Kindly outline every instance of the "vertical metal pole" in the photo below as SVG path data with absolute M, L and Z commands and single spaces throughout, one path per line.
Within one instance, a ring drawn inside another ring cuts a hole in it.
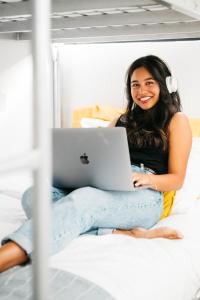
M 61 107 L 60 88 L 60 70 L 59 53 L 58 48 L 54 46 L 53 48 L 52 46 L 53 65 L 53 127 L 58 128 L 62 127 L 61 126 Z
M 50 197 L 51 175 L 51 137 L 50 128 L 52 124 L 52 72 L 50 40 L 50 0 L 33 0 L 33 63 L 34 85 L 34 141 L 34 147 L 40 151 L 40 164 L 34 175 L 34 180 L 35 186 L 33 204 L 33 240 L 34 244 L 33 261 L 33 282 L 34 300 L 46 300 L 49 298 L 48 275 L 48 262 L 50 238 L 50 228 L 49 224 L 50 218 Z

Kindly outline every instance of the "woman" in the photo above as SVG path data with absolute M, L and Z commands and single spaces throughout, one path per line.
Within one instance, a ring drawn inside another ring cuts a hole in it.
M 134 237 L 151 238 L 160 237 L 177 239 L 182 237 L 181 233 L 173 229 L 164 227 L 155 229 L 149 229 L 160 220 L 163 209 L 163 191 L 174 191 L 180 188 L 183 183 L 192 140 L 191 132 L 187 117 L 181 111 L 180 101 L 176 85 L 166 64 L 158 57 L 150 55 L 137 59 L 130 67 L 127 74 L 127 93 L 128 103 L 126 112 L 117 119 L 113 120 L 110 126 L 123 126 L 127 129 L 127 133 L 133 174 L 133 181 L 136 186 L 150 185 L 151 188 L 139 190 L 131 192 L 105 191 L 90 187 L 85 187 L 72 191 L 53 189 L 53 222 L 52 229 L 53 235 L 51 251 L 55 253 L 59 251 L 72 240 L 81 234 L 87 233 L 104 234 L 108 233 L 119 234 L 126 234 Z M 23 196 L 22 203 L 29 219 L 15 232 L 4 239 L 0 251 L 0 272 L 19 264 L 26 262 L 32 255 L 32 246 L 31 193 L 31 188 Z

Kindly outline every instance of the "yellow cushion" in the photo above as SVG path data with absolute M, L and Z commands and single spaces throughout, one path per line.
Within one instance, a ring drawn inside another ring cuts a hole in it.
M 175 191 L 168 191 L 170 192 L 165 192 L 163 193 L 164 197 L 164 202 L 163 211 L 161 216 L 161 220 L 162 219 L 170 215 L 176 193 Z

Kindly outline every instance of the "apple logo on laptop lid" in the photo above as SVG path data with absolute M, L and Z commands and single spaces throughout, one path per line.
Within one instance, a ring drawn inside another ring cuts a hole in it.
M 82 164 L 89 164 L 88 155 L 87 157 L 86 153 L 84 153 L 80 156 L 80 160 Z

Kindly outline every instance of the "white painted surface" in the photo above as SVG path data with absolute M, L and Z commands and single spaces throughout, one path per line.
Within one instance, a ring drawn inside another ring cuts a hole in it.
M 173 70 L 178 79 L 180 93 L 183 105 L 184 112 L 191 117 L 200 117 L 199 81 L 200 75 L 200 61 L 199 57 L 200 49 L 200 41 L 184 41 L 180 42 L 126 43 L 106 44 L 74 45 L 58 45 L 61 65 L 61 90 L 63 126 L 71 126 L 71 114 L 74 108 L 81 106 L 97 104 L 120 107 L 126 104 L 124 89 L 125 85 L 125 74 L 128 67 L 131 62 L 140 56 L 150 54 L 154 54 L 159 56 L 165 60 Z M 0 112 L 0 128 L 1 144 L 0 159 L 11 155 L 20 153 L 30 148 L 32 140 L 30 135 L 32 123 L 31 111 L 32 107 L 32 68 L 30 44 L 26 42 L 4 41 L 0 41 L 0 47 L 1 51 L 0 60 L 0 90 L 6 97 L 6 104 Z
M 126 103 L 124 88 L 125 88 L 125 74 L 128 67 L 132 61 L 141 56 L 151 54 L 157 55 L 166 61 L 172 70 L 178 78 L 179 90 L 183 106 L 183 111 L 191 117 L 200 117 L 199 85 L 200 71 L 200 61 L 199 57 L 200 49 L 200 41 L 181 41 L 179 42 L 119 43 L 111 44 L 68 45 L 60 45 L 60 57 L 62 72 L 61 93 L 63 110 L 62 111 L 63 126 L 70 126 L 71 122 L 71 114 L 74 108 L 81 106 L 97 104 L 108 105 L 119 107 L 123 107 Z
M 15 155 L 30 149 L 31 141 L 31 135 L 30 135 L 32 123 L 31 111 L 32 91 L 32 65 L 30 53 L 31 52 L 29 43 L 16 42 L 12 41 L 0 41 L 0 90 L 3 94 L 5 99 L 0 110 L 0 128 L 1 144 L 0 159 L 3 159 L 12 155 Z

